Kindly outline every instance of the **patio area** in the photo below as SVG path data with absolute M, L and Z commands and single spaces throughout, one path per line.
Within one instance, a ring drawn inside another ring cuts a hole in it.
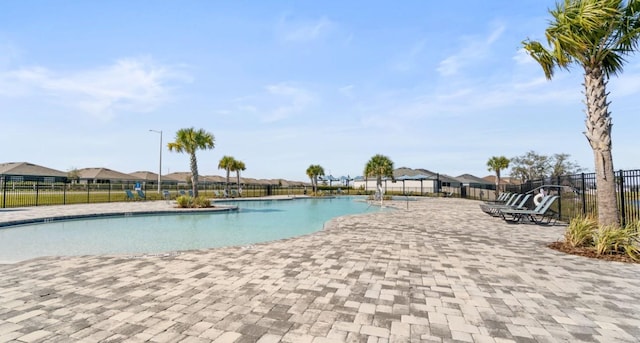
M 640 342 L 640 266 L 566 255 L 545 247 L 548 243 L 561 239 L 565 227 L 507 223 L 482 213 L 476 201 L 451 198 L 427 198 L 409 202 L 393 201 L 396 211 L 336 218 L 324 230 L 305 236 L 255 245 L 143 256 L 95 256 L 43 258 L 0 266 L 0 341 L 37 342 L 355 342 Z M 0 221 L 9 221 L 41 211 L 56 211 L 52 207 L 0 213 Z M 167 207 L 165 202 L 147 202 L 143 204 L 103 204 L 121 210 L 122 206 Z M 88 205 L 60 206 L 68 213 L 90 211 Z M 93 205 L 93 211 L 107 211 Z

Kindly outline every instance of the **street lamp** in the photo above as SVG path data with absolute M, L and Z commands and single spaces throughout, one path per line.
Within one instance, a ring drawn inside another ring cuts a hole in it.
M 160 145 L 159 156 L 158 183 L 158 187 L 157 191 L 159 195 L 161 192 L 161 181 L 162 161 L 162 130 L 155 130 L 151 129 L 148 131 L 158 133 L 160 134 Z

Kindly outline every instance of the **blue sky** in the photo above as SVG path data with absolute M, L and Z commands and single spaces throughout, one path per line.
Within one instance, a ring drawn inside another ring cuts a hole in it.
M 479 176 L 489 175 L 485 164 L 492 155 L 519 156 L 532 149 L 540 154 L 566 153 L 586 170 L 593 170 L 593 155 L 585 137 L 581 69 L 558 73 L 552 81 L 547 81 L 538 65 L 520 50 L 522 39 L 543 39 L 553 1 L 534 0 L 452 1 L 447 3 L 424 1 L 225 1 L 13 1 L 0 4 L 0 162 L 30 162 L 65 171 L 73 168 L 104 167 L 125 172 L 158 170 L 159 136 L 148 129 L 163 130 L 163 173 L 189 170 L 188 155 L 167 152 L 166 145 L 181 127 L 202 128 L 214 134 L 216 149 L 198 152 L 200 174 L 223 174 L 216 166 L 224 154 L 246 162 L 246 177 L 306 180 L 305 169 L 311 164 L 319 164 L 332 175 L 361 175 L 366 161 L 377 152 L 391 157 L 397 167 L 423 168 L 453 176 L 469 173 Z M 640 85 L 640 59 L 631 56 L 621 76 L 610 80 L 614 165 L 616 169 L 640 168 L 637 138 Z

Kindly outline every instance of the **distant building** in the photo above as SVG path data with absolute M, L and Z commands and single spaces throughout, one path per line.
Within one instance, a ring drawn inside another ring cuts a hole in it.
M 85 168 L 77 170 L 79 175 L 79 183 L 92 184 L 124 183 L 125 182 L 141 182 L 144 180 L 142 178 L 128 174 L 123 173 L 106 168 Z
M 20 182 L 25 181 L 56 182 L 67 182 L 67 173 L 62 171 L 57 170 L 26 162 L 9 162 L 7 163 L 0 163 L 0 176 L 3 182 L 8 181 Z
M 402 167 L 394 170 L 393 174 L 394 178 L 383 178 L 382 185 L 384 191 L 398 193 L 407 194 L 411 193 L 416 194 L 421 194 L 445 192 L 450 192 L 461 187 L 461 182 L 450 176 L 433 172 L 425 169 L 414 169 Z M 376 178 L 364 178 L 362 175 L 354 178 L 351 184 L 354 189 L 359 189 L 367 191 L 376 191 Z

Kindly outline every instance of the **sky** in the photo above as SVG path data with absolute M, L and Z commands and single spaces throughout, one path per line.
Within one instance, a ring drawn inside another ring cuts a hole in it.
M 160 134 L 149 130 L 162 131 L 162 174 L 189 170 L 189 156 L 166 149 L 180 128 L 204 129 L 215 136 L 215 149 L 197 152 L 200 175 L 225 175 L 216 167 L 223 156 L 228 155 L 246 163 L 245 177 L 307 181 L 306 170 L 310 164 L 320 164 L 327 174 L 358 176 L 375 153 L 388 156 L 396 167 L 421 168 L 452 176 L 468 173 L 481 177 L 491 174 L 485 165 L 491 156 L 515 157 L 533 151 L 543 155 L 565 153 L 588 172 L 593 170 L 593 153 L 584 135 L 583 73 L 579 66 L 556 73 L 552 81 L 546 80 L 540 66 L 521 49 L 523 39 L 543 40 L 555 1 L 529 0 L 456 1 L 447 3 L 415 0 L 397 1 L 24 1 L 0 2 L 0 162 L 29 162 L 64 171 L 76 168 L 103 167 L 127 173 L 159 170 Z M 608 86 L 613 129 L 614 169 L 640 169 L 638 142 L 640 79 L 640 58 L 631 55 L 620 75 L 611 79 Z

